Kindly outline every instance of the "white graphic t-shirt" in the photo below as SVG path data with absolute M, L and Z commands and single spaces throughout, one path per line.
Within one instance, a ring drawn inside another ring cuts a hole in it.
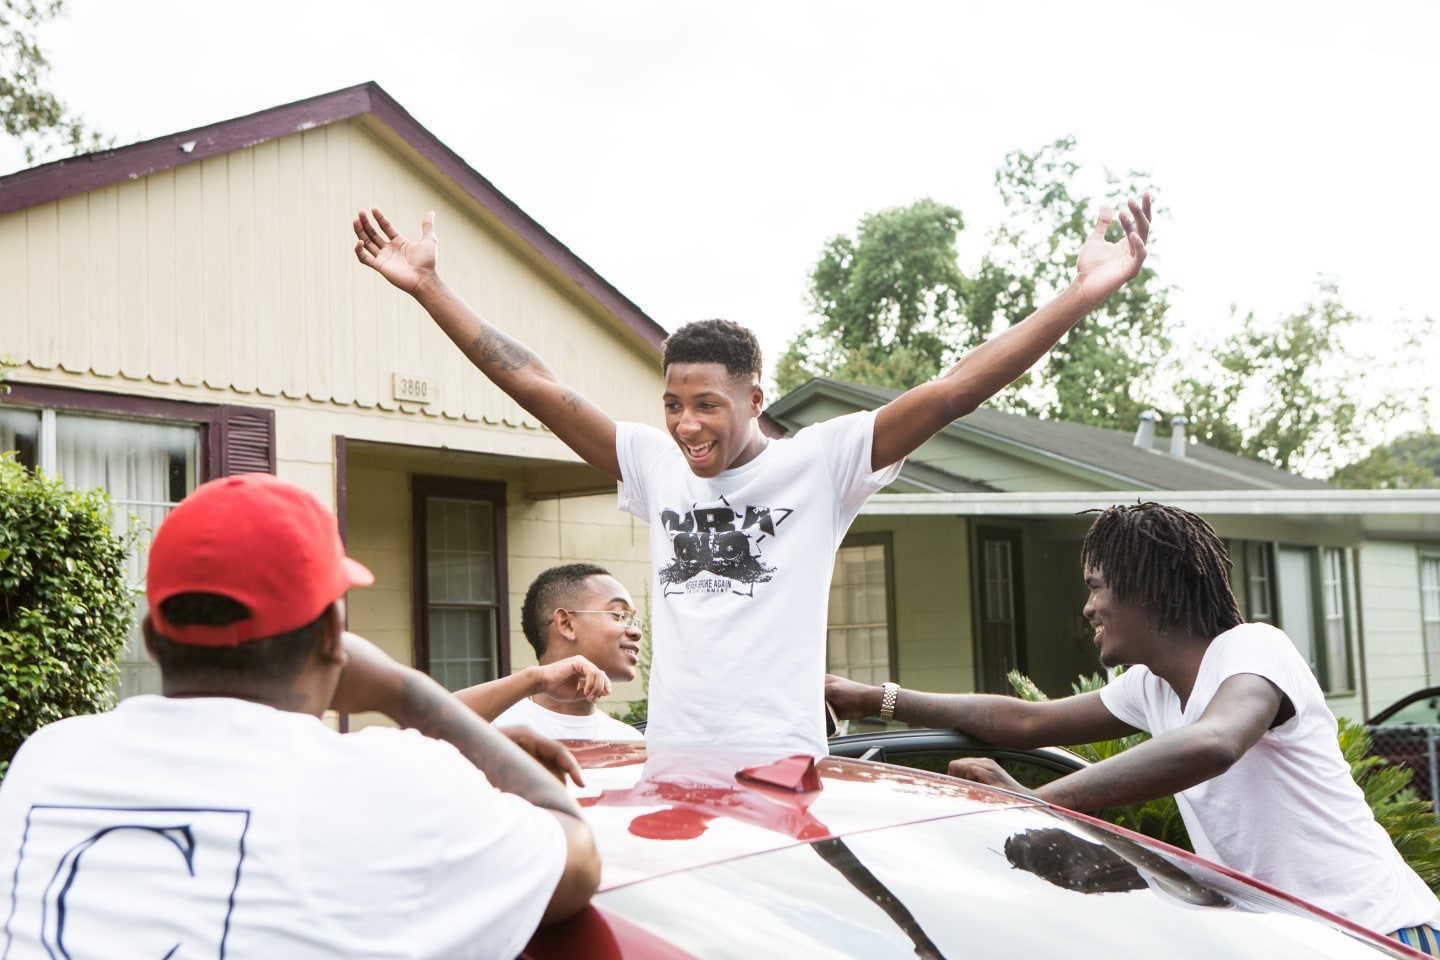
M 1440 903 L 1403 859 L 1375 819 L 1339 748 L 1336 722 L 1312 673 L 1287 635 L 1268 623 L 1241 624 L 1214 639 L 1204 655 L 1191 696 L 1183 709 L 1174 688 L 1142 666 L 1131 667 L 1101 690 L 1102 702 L 1117 719 L 1157 737 L 1200 719 L 1224 680 L 1243 673 L 1264 677 L 1289 698 L 1296 715 L 1266 732 L 1250 750 L 1224 773 L 1175 795 L 1197 853 L 1292 893 L 1348 919 L 1384 934 L 1413 925 L 1440 923 Z
M 493 722 L 496 727 L 511 725 L 526 726 L 551 739 L 560 740 L 643 740 L 641 733 L 632 726 L 614 718 L 597 707 L 590 714 L 581 716 L 560 713 L 546 708 L 527 698 L 518 702 L 500 714 Z
M 0 954 L 9 959 L 100 956 L 330 958 L 512 958 L 532 935 L 564 868 L 566 840 L 556 817 L 496 788 L 449 744 L 390 727 L 340 735 L 315 717 L 230 698 L 171 699 L 142 695 L 124 701 L 110 713 L 61 720 L 38 731 L 19 750 L 0 790 Z
M 652 644 L 647 741 L 702 742 L 773 747 L 824 757 L 823 688 L 830 583 L 837 549 L 864 501 L 898 475 L 900 463 L 876 472 L 870 466 L 875 413 L 866 411 L 811 425 L 789 439 L 772 440 L 753 461 L 713 478 L 696 477 L 673 439 L 657 429 L 627 422 L 617 425 L 617 453 L 622 476 L 619 507 L 649 522 L 653 577 Z

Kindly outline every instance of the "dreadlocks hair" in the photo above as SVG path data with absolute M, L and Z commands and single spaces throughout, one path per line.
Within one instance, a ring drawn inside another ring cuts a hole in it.
M 722 363 L 732 378 L 747 377 L 758 383 L 762 372 L 762 353 L 757 339 L 752 331 L 734 322 L 720 319 L 697 320 L 683 325 L 663 342 L 662 373 L 675 363 Z
M 1100 512 L 1084 539 L 1080 556 L 1085 571 L 1099 571 L 1117 602 L 1138 602 L 1156 622 L 1155 628 L 1160 634 L 1175 624 L 1198 636 L 1213 637 L 1244 622 L 1228 578 L 1233 564 L 1223 543 L 1205 519 L 1182 509 L 1153 502 L 1138 502 L 1132 505 L 1117 505 Z
M 522 608 L 521 620 L 522 632 L 536 653 L 537 658 L 543 658 L 548 647 L 548 625 L 555 610 L 571 602 L 575 593 L 590 576 L 609 576 L 609 571 L 597 565 L 586 563 L 573 563 L 549 568 L 541 573 L 529 586 Z

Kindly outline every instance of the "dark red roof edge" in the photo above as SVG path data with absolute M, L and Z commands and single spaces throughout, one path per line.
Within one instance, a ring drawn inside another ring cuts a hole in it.
M 374 115 L 500 220 L 509 229 L 627 325 L 658 352 L 667 332 L 420 124 L 383 89 L 372 81 L 225 121 L 123 147 L 68 158 L 0 177 L 0 215 L 224 154 L 273 139 L 366 114 Z

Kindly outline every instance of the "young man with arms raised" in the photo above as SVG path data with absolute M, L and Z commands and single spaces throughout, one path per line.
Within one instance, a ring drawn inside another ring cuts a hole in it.
M 1087 743 L 1148 731 L 1153 738 L 1114 757 L 1029 792 L 991 760 L 954 760 L 951 774 L 1029 794 L 1084 812 L 1174 794 L 1196 852 L 1436 956 L 1440 904 L 1378 825 L 1339 748 L 1336 721 L 1312 672 L 1287 635 L 1269 624 L 1243 622 L 1229 580 L 1231 562 L 1223 543 L 1203 518 L 1156 502 L 1109 508 L 1096 519 L 1082 544 L 1081 561 L 1089 596 L 1082 613 L 1093 626 L 1102 665 L 1128 668 L 1101 690 L 1039 703 L 1001 695 L 919 693 L 888 683 L 876 688 L 829 675 L 824 695 L 843 719 L 880 715 L 920 726 L 952 728 L 993 744 L 1019 747 Z
M 606 570 L 598 565 L 577 563 L 553 567 L 541 573 L 528 588 L 522 611 L 522 631 L 535 651 L 541 667 L 580 658 L 595 665 L 609 681 L 627 681 L 635 678 L 639 661 L 641 634 L 630 592 Z M 589 697 L 558 697 L 542 691 L 521 700 L 494 719 L 496 727 L 526 726 L 554 740 L 641 740 L 638 730 L 604 713 Z
M 35 732 L 19 750 L 0 789 L 0 904 L 6 957 L 145 956 L 513 958 L 540 922 L 566 917 L 584 906 L 599 881 L 599 859 L 588 828 L 558 778 L 433 681 L 343 629 L 345 591 L 374 581 L 369 571 L 345 555 L 333 514 L 309 491 L 266 474 L 212 480 L 195 490 L 161 524 L 149 551 L 143 634 L 162 671 L 164 695 L 130 697 L 109 713 L 61 720 Z M 382 712 L 410 730 L 374 727 L 343 736 L 320 721 L 326 708 Z M 579 774 L 572 757 L 558 744 L 522 734 L 526 748 L 554 769 Z
M 663 358 L 665 431 L 615 420 L 559 381 L 537 356 L 472 310 L 439 276 L 433 212 L 424 218 L 418 242 L 405 239 L 380 211 L 361 212 L 353 222 L 357 258 L 417 301 L 483 373 L 588 462 L 621 484 L 620 507 L 649 522 L 654 588 L 648 742 L 724 742 L 820 756 L 826 754 L 822 698 L 828 594 L 835 552 L 864 500 L 896 477 L 901 460 L 951 421 L 969 413 L 1032 366 L 1075 324 L 1137 273 L 1144 259 L 1151 210 L 1148 196 L 1120 216 L 1124 234 L 1116 243 L 1104 239 L 1113 215 L 1105 209 L 1079 256 L 1076 278 L 1061 294 L 1028 317 L 973 350 L 942 376 L 908 391 L 882 408 L 814 424 L 787 440 L 769 440 L 758 427 L 764 403 L 759 345 L 749 330 L 727 321 L 702 321 L 683 326 L 666 340 Z

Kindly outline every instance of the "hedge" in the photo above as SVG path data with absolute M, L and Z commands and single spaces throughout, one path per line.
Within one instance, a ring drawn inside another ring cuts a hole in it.
M 67 716 L 98 712 L 113 705 L 119 659 L 131 626 L 135 597 L 126 577 L 126 558 L 134 538 L 115 534 L 111 526 L 111 503 L 102 491 L 77 492 L 25 469 L 7 452 L 0 456 L 0 779 L 23 740 L 42 725 Z

